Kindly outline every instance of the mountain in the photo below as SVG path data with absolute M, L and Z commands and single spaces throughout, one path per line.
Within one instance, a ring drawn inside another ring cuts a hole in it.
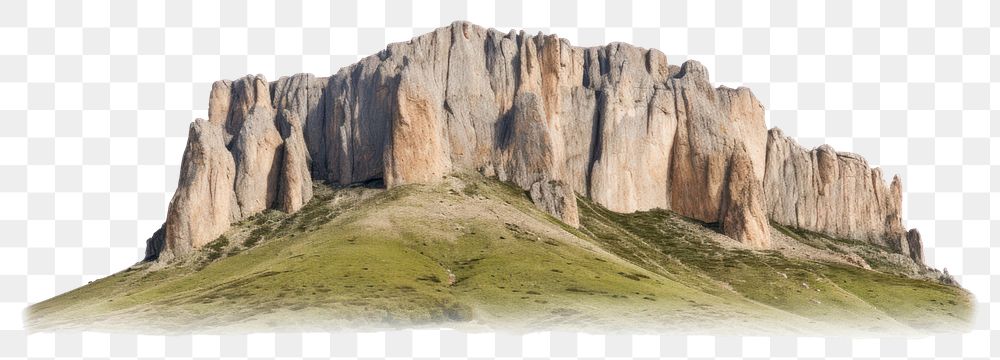
M 752 328 L 812 331 L 861 313 L 879 321 L 845 327 L 853 330 L 954 328 L 968 320 L 971 298 L 948 277 L 924 265 L 920 233 L 903 227 L 901 213 L 902 184 L 897 176 L 888 184 L 862 157 L 823 146 L 809 151 L 764 123 L 764 108 L 747 88 L 711 87 L 706 69 L 694 60 L 671 66 L 661 52 L 620 43 L 582 49 L 552 35 L 503 32 L 460 22 L 395 45 L 324 78 L 301 74 L 270 82 L 258 75 L 212 85 L 207 119 L 192 123 L 178 183 L 164 226 L 148 240 L 145 261 L 125 271 L 28 309 L 28 323 L 39 328 L 85 324 L 115 327 L 111 313 L 129 324 L 157 324 L 159 328 L 244 326 L 256 322 L 270 326 L 369 324 L 373 323 L 486 322 L 661 326 L 678 321 L 724 330 L 732 317 Z
M 211 90 L 208 120 L 196 120 L 191 127 L 177 191 L 171 203 L 162 236 L 165 254 L 152 252 L 149 257 L 182 255 L 213 240 L 235 222 L 271 208 L 293 213 L 310 199 L 312 182 L 320 179 L 335 184 L 381 181 L 388 187 L 433 181 L 456 171 L 474 171 L 513 183 L 530 192 L 536 205 L 573 226 L 579 225 L 574 193 L 582 195 L 614 211 L 626 213 L 657 208 L 721 226 L 727 235 L 761 249 L 769 248 L 768 221 L 884 245 L 919 261 L 923 257 L 919 234 L 906 232 L 901 219 L 901 184 L 897 177 L 887 186 L 879 169 L 871 169 L 862 157 L 824 147 L 806 151 L 778 130 L 765 129 L 763 107 L 748 89 L 712 88 L 705 68 L 694 60 L 674 67 L 661 52 L 620 43 L 590 48 L 575 47 L 555 36 L 503 33 L 461 21 L 403 43 L 390 44 L 386 49 L 323 79 L 305 73 L 268 82 L 260 75 L 215 83 Z

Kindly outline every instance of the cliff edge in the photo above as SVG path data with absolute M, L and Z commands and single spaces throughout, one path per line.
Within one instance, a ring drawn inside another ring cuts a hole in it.
M 575 47 L 554 35 L 507 33 L 458 22 L 406 42 L 396 43 L 328 77 L 299 74 L 269 82 L 260 75 L 216 82 L 211 89 L 208 120 L 198 119 L 191 126 L 177 190 L 171 202 L 164 227 L 149 240 L 146 260 L 168 260 L 201 247 L 220 236 L 235 222 L 271 208 L 294 213 L 312 198 L 313 180 L 341 184 L 379 181 L 389 188 L 404 184 L 434 182 L 453 172 L 474 171 L 512 183 L 527 191 L 535 205 L 571 226 L 579 226 L 576 194 L 616 212 L 626 213 L 660 208 L 707 223 L 718 223 L 723 233 L 753 248 L 770 248 L 769 222 L 883 245 L 920 263 L 923 257 L 919 232 L 904 229 L 901 216 L 901 184 L 898 177 L 889 184 L 858 155 L 836 152 L 827 146 L 807 151 L 776 129 L 766 130 L 763 107 L 747 88 L 712 87 L 706 69 L 694 60 L 671 66 L 662 52 L 619 43 L 587 48 Z

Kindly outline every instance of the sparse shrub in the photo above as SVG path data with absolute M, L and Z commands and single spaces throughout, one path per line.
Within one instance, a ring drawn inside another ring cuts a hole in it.
M 244 247 L 249 248 L 257 244 L 264 236 L 269 234 L 272 229 L 268 226 L 262 226 L 255 229 L 244 239 L 243 244 Z
M 212 261 L 222 257 L 223 255 L 223 251 L 230 243 L 228 238 L 224 235 L 220 235 L 219 237 L 211 242 L 204 247 L 208 252 L 206 256 L 209 261 Z
M 958 284 L 957 282 L 952 275 L 948 272 L 947 268 L 943 268 L 943 273 L 939 276 L 938 281 L 943 284 L 953 286 L 957 286 Z
M 219 237 L 208 244 L 206 248 L 213 250 L 218 251 L 224 248 L 229 245 L 229 239 L 224 235 L 220 235 Z
M 464 186 L 462 190 L 463 193 L 467 196 L 473 197 L 477 195 L 479 195 L 480 191 L 479 186 L 478 184 L 473 182 L 474 183 L 469 183 Z

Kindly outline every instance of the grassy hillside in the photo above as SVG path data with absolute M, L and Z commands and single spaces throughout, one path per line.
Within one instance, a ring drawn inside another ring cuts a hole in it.
M 361 187 L 334 189 L 317 185 L 317 197 L 294 216 L 270 211 L 246 220 L 191 257 L 168 264 L 141 264 L 28 308 L 25 323 L 32 330 L 77 329 L 156 332 L 227 332 L 435 326 L 479 328 L 610 330 L 729 333 L 781 333 L 882 332 L 903 333 L 962 330 L 968 322 L 973 308 L 970 295 L 962 289 L 889 271 L 866 270 L 839 260 L 837 252 L 824 245 L 803 252 L 801 244 L 826 244 L 820 236 L 777 227 L 773 233 L 788 244 L 786 251 L 751 252 L 711 229 L 663 210 L 619 215 L 580 198 L 582 228 L 573 230 L 533 206 L 520 189 L 476 176 L 458 176 L 433 185 L 409 185 L 386 191 Z

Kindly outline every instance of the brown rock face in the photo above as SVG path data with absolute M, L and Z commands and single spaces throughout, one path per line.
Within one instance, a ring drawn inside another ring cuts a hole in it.
M 200 247 L 216 238 L 228 229 L 231 223 L 270 208 L 291 212 L 296 211 L 312 197 L 311 163 L 298 111 L 283 109 L 277 117 L 271 101 L 270 85 L 261 77 L 248 76 L 233 82 L 221 81 L 214 84 L 210 102 L 210 121 L 199 119 L 192 124 L 182 164 L 178 188 L 171 202 L 164 227 L 162 259 L 168 259 Z
M 628 212 L 658 208 L 671 209 L 670 175 L 671 157 L 678 121 L 674 105 L 674 85 L 667 83 L 664 74 L 667 59 L 660 53 L 615 43 L 607 48 L 607 62 L 612 65 L 603 81 L 603 89 L 596 94 L 597 123 L 592 126 L 597 130 L 592 151 L 596 151 L 590 170 L 589 197 L 613 211 Z M 589 61 L 601 61 L 599 54 Z M 650 68 L 645 65 L 651 59 Z
M 241 121 L 233 126 L 239 126 L 239 130 L 235 132 L 231 145 L 236 166 L 236 174 L 234 191 L 241 210 L 241 218 L 255 214 L 268 208 L 275 200 L 277 193 L 279 176 L 282 165 L 280 147 L 282 143 L 282 136 L 276 127 L 275 113 L 271 105 L 268 84 L 262 77 L 248 78 L 242 84 L 251 91 L 246 94 L 247 98 L 240 98 L 246 106 L 233 109 L 240 112 L 237 116 Z
M 215 83 L 210 94 L 209 120 L 194 122 L 177 191 L 171 204 L 163 238 L 167 252 L 178 255 L 211 241 L 236 221 L 269 208 L 293 213 L 310 199 L 313 180 L 341 184 L 383 180 L 387 187 L 434 181 L 453 172 L 476 171 L 521 186 L 539 208 L 573 226 L 579 225 L 575 196 L 585 196 L 614 211 L 629 212 L 660 208 L 703 221 L 720 223 L 726 234 L 755 248 L 768 247 L 768 220 L 817 231 L 877 242 L 904 253 L 913 251 L 913 243 L 903 231 L 900 210 L 901 187 L 897 181 L 887 188 L 877 170 L 870 170 L 862 158 L 824 148 L 806 151 L 776 131 L 766 132 L 763 108 L 748 89 L 712 88 L 705 67 L 693 61 L 670 66 L 662 53 L 619 43 L 589 48 L 574 47 L 559 37 L 491 30 L 459 22 L 405 42 L 396 43 L 324 79 L 303 73 L 268 83 L 261 75 Z
M 532 201 L 540 208 L 569 225 L 576 227 L 580 226 L 578 211 L 575 194 L 567 185 L 560 181 L 554 180 L 540 180 L 530 184 L 529 194 Z
M 326 116 L 323 95 L 327 82 L 327 78 L 316 78 L 310 74 L 299 74 L 289 77 L 283 77 L 272 83 L 271 88 L 271 101 L 276 116 L 286 111 L 295 115 L 298 120 L 309 161 L 307 164 L 318 178 L 322 178 L 321 174 L 326 174 L 325 157 L 326 141 L 325 130 Z M 281 119 L 277 119 L 283 137 L 287 138 L 290 134 L 285 129 L 289 126 Z
M 724 234 L 754 248 L 765 249 L 770 247 L 770 238 L 769 225 L 764 207 L 764 195 L 762 186 L 755 175 L 752 160 L 745 148 L 741 147 L 734 152 L 729 163 L 728 176 L 722 196 L 720 207 L 719 221 Z
M 573 226 L 579 225 L 575 195 L 572 190 L 560 180 L 562 164 L 559 160 L 558 144 L 553 137 L 544 113 L 543 100 L 533 93 L 525 92 L 517 95 L 512 109 L 513 117 L 508 124 L 504 124 L 501 133 L 501 140 L 498 167 L 498 175 L 501 180 L 510 181 L 522 187 L 530 190 L 529 194 L 537 206 Z
M 727 173 L 730 167 L 729 162 L 735 149 L 745 147 L 752 170 L 752 175 L 758 181 L 762 180 L 765 160 L 763 153 L 766 142 L 766 129 L 764 123 L 763 108 L 747 88 L 733 89 L 725 88 L 713 89 L 709 83 L 707 72 L 702 65 L 689 61 L 682 66 L 679 72 L 671 81 L 677 89 L 678 128 L 673 153 L 673 165 L 671 173 L 671 207 L 679 213 L 707 222 L 719 221 L 720 208 Z
M 312 197 L 312 180 L 309 166 L 310 160 L 298 115 L 288 110 L 282 110 L 280 121 L 283 144 L 283 149 L 280 155 L 282 160 L 278 183 L 276 206 L 279 210 L 290 213 L 297 211 Z
M 772 129 L 768 134 L 766 170 L 764 185 L 767 202 L 768 217 L 776 222 L 840 237 L 863 240 L 886 246 L 906 255 L 911 253 L 901 218 L 902 183 L 897 176 L 888 187 L 879 169 L 872 169 L 862 157 L 849 153 L 839 153 L 824 145 L 812 150 L 804 149 L 777 129 Z
M 909 253 L 910 258 L 914 260 L 917 264 L 923 264 L 924 260 L 923 247 L 921 236 L 917 229 L 910 229 L 906 235 L 906 241 L 908 245 Z
M 385 181 L 388 187 L 409 183 L 431 181 L 447 174 L 450 168 L 450 158 L 445 152 L 443 119 L 439 117 L 444 113 L 442 106 L 443 102 L 435 91 L 429 91 L 426 87 L 429 82 L 422 77 L 423 73 L 416 71 L 405 71 L 400 74 L 400 93 L 397 97 L 397 109 L 393 118 L 391 137 L 384 161 L 386 165 Z
M 230 101 L 229 100 L 232 94 L 232 82 L 227 80 L 220 81 L 216 81 L 212 87 L 209 100 L 209 107 L 208 111 L 209 115 L 209 122 L 219 126 L 225 126 L 228 118 Z
M 236 167 L 232 155 L 225 145 L 223 128 L 198 118 L 191 126 L 186 149 L 183 157 L 178 188 L 170 204 L 165 225 L 165 249 L 170 255 L 184 253 L 193 248 L 197 248 L 216 238 L 229 228 L 230 223 L 240 218 L 241 213 L 233 187 L 236 176 Z

